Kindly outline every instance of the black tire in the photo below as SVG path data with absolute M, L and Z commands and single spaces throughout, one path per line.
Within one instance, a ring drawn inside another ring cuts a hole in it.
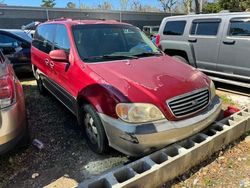
M 91 105 L 87 104 L 88 105 L 84 105 L 82 109 L 83 111 L 83 129 L 86 140 L 87 143 L 91 150 L 99 154 L 103 154 L 107 153 L 109 149 L 108 140 L 106 134 L 99 116 L 98 115 L 96 111 Z
M 190 64 L 189 63 L 184 57 L 177 55 L 173 55 L 175 56 L 171 56 L 178 61 L 180 61 L 186 64 Z
M 46 95 L 47 93 L 47 91 L 43 84 L 43 82 L 39 75 L 39 74 L 37 74 L 38 76 L 37 77 L 39 78 L 36 78 L 37 86 L 38 90 L 41 95 Z

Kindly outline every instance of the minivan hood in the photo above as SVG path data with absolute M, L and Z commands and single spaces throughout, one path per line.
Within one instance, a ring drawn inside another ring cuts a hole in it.
M 205 88 L 209 88 L 209 79 L 207 76 L 196 69 L 188 65 L 178 61 L 166 55 L 165 56 L 141 58 L 137 59 L 118 61 L 88 64 L 91 69 L 100 76 L 107 82 L 114 87 L 120 91 L 131 101 L 128 102 L 133 102 L 150 103 L 154 104 L 166 112 L 169 112 L 166 106 L 166 100 L 179 95 L 190 92 L 197 89 Z

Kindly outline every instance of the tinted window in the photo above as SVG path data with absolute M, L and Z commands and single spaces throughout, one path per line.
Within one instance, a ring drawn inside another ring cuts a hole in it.
M 201 35 L 216 36 L 218 32 L 218 29 L 220 24 L 220 20 L 196 20 L 198 21 L 193 21 L 193 22 L 190 34 L 193 35 Z
M 165 35 L 183 35 L 184 30 L 186 25 L 186 21 L 168 21 L 165 26 L 163 33 Z
M 0 34 L 0 46 L 9 46 L 16 47 L 20 46 L 21 42 L 21 41 L 14 38 L 5 34 L 1 33 Z
M 34 36 L 33 45 L 33 46 L 46 53 L 48 53 L 52 50 L 53 46 L 53 42 L 54 34 L 56 29 L 56 25 L 52 24 L 47 24 L 49 25 L 43 25 L 38 27 Z
M 250 20 L 248 19 L 235 19 L 231 20 L 231 21 L 229 33 L 230 36 L 250 36 Z
M 27 33 L 23 31 L 19 31 L 18 29 L 18 31 L 14 30 L 15 31 L 11 31 L 11 33 L 23 39 L 28 42 L 31 42 L 32 40 L 32 39 Z
M 67 31 L 66 27 L 63 25 L 58 24 L 57 27 L 55 36 L 54 45 L 54 49 L 60 49 L 64 50 L 69 53 L 70 49 L 70 44 Z

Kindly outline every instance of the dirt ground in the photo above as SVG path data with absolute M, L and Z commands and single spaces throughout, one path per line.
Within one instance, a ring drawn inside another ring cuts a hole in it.
M 102 156 L 94 154 L 86 145 L 80 130 L 76 125 L 76 120 L 74 116 L 51 95 L 40 96 L 36 88 L 36 82 L 32 79 L 22 79 L 23 88 L 25 93 L 27 113 L 31 136 L 31 140 L 37 139 L 44 143 L 44 149 L 40 150 L 31 144 L 27 149 L 21 149 L 17 148 L 7 154 L 0 157 L 0 187 L 22 188 L 23 187 L 42 187 L 50 185 L 49 187 L 71 187 L 84 180 L 116 166 L 121 165 L 129 161 L 128 157 L 118 152 L 113 151 L 108 155 Z M 247 186 L 250 180 L 250 145 L 242 141 L 237 141 L 235 145 L 221 152 L 173 181 L 168 183 L 165 187 L 209 187 L 238 187 L 241 185 Z M 230 88 L 218 89 L 217 93 L 221 96 L 224 102 L 224 109 L 230 104 L 242 106 L 250 100 L 248 95 L 249 91 L 244 92 L 240 91 L 240 93 L 230 92 Z
M 103 156 L 97 155 L 88 148 L 77 125 L 75 117 L 51 95 L 47 95 L 46 97 L 40 95 L 37 90 L 35 80 L 23 80 L 22 83 L 25 94 L 28 120 L 29 124 L 29 128 L 31 136 L 31 140 L 37 139 L 44 143 L 44 149 L 38 150 L 35 146 L 31 145 L 26 149 L 21 150 L 17 148 L 7 154 L 0 157 L 0 188 L 7 187 L 15 188 L 40 187 L 48 185 L 56 180 L 65 178 L 72 180 L 67 182 L 73 183 L 71 181 L 80 182 L 87 178 L 100 173 L 113 167 L 122 164 L 128 160 L 127 157 L 116 151 L 112 151 L 110 155 Z

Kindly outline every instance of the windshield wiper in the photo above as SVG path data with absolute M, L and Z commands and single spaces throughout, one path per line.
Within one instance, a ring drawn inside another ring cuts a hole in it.
M 154 56 L 158 56 L 163 54 L 159 52 L 145 52 L 138 54 L 134 54 L 134 56 L 141 57 Z
M 101 56 L 94 56 L 86 58 L 84 58 L 82 59 L 88 61 L 92 61 L 107 60 L 115 60 L 119 59 L 117 60 L 122 59 L 138 59 L 138 57 L 137 56 L 127 55 L 105 55 Z

